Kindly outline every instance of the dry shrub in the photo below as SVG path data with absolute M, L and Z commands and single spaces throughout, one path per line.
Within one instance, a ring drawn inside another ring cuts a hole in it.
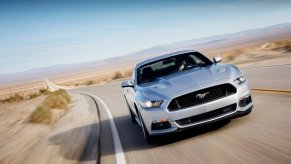
M 32 93 L 28 95 L 28 98 L 31 99 L 35 98 L 41 95 L 40 93 Z
M 132 75 L 133 69 L 129 69 L 131 70 L 128 70 L 124 72 L 123 77 L 130 77 Z
M 44 99 L 43 106 L 44 106 L 50 109 L 67 109 L 69 102 L 70 104 L 71 99 L 69 95 L 66 90 L 61 89 L 50 93 L 49 94 L 45 100 Z
M 289 45 L 285 45 L 284 50 L 285 48 L 285 51 L 289 53 L 290 51 L 291 53 L 291 44 Z
M 230 61 L 234 60 L 235 58 L 235 56 L 233 55 L 229 55 L 225 57 Z
M 24 97 L 18 94 L 14 94 L 16 95 L 10 96 L 10 97 L 0 101 L 2 102 L 0 103 L 7 103 L 16 102 L 24 100 Z
M 53 114 L 51 109 L 62 109 L 66 110 L 71 100 L 70 96 L 69 95 L 66 90 L 61 89 L 53 92 L 47 92 L 49 93 L 48 95 L 41 105 L 36 108 L 35 111 L 32 112 L 30 116 L 30 120 L 31 122 L 42 123 L 51 123 L 53 120 Z
M 45 123 L 47 124 L 52 122 L 52 111 L 48 108 L 44 106 L 40 106 L 36 108 L 35 111 L 32 112 L 30 116 L 30 120 L 31 122 L 40 123 Z
M 291 38 L 288 38 L 288 39 L 277 41 L 272 44 L 273 46 L 270 48 L 273 50 L 285 51 L 286 53 L 291 52 Z
M 233 50 L 229 50 L 222 52 L 221 53 L 223 57 L 224 58 L 228 60 L 228 61 L 232 61 L 233 60 L 240 55 L 244 53 L 245 52 L 241 49 L 231 49 Z
M 39 93 L 46 95 L 50 94 L 49 93 L 48 89 L 46 88 L 42 88 L 44 89 L 41 89 L 40 88 Z
M 110 79 L 114 80 L 122 78 L 122 74 L 118 71 L 116 71 L 115 73 L 114 71 L 112 78 Z
M 274 50 L 282 50 L 286 52 L 291 52 L 291 44 L 286 44 L 280 43 L 282 44 L 275 45 L 277 46 L 272 49 Z
M 95 82 L 92 80 L 90 80 L 86 82 L 86 85 L 93 85 Z
M 46 89 L 41 89 L 37 92 L 35 92 L 27 94 L 23 95 L 25 94 L 21 95 L 16 93 L 16 94 L 9 97 L 5 99 L 0 100 L 0 103 L 7 103 L 18 102 L 24 100 L 29 100 L 37 97 L 41 95 L 41 94 L 48 95 L 49 93 L 50 92 Z

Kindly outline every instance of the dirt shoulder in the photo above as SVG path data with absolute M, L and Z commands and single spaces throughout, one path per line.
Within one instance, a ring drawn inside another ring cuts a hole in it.
M 97 113 L 96 106 L 92 99 L 78 94 L 71 94 L 72 101 L 66 114 L 53 123 L 49 125 L 28 122 L 29 115 L 35 108 L 38 104 L 42 102 L 45 97 L 43 96 L 31 100 L 10 104 L 4 104 L 0 105 L 0 154 L 0 163 L 78 163 L 81 161 L 92 162 L 96 163 L 98 143 L 96 142 L 92 142 L 92 140 L 97 141 L 99 133 L 99 119 Z M 88 150 L 86 152 L 84 155 L 84 150 Z

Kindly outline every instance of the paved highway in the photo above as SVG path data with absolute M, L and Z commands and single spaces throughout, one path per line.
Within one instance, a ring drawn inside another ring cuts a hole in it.
M 250 115 L 229 121 L 224 121 L 209 125 L 189 130 L 184 132 L 157 138 L 153 143 L 148 143 L 144 140 L 141 128 L 138 125 L 131 122 L 128 114 L 128 110 L 123 97 L 123 93 L 119 82 L 109 84 L 100 86 L 95 86 L 74 90 L 76 92 L 87 93 L 99 97 L 98 101 L 98 109 L 100 113 L 101 133 L 101 152 L 100 163 L 130 163 L 134 164 L 165 163 L 260 163 L 291 163 L 291 98 L 291 94 L 282 94 L 274 92 L 253 92 L 253 97 L 255 105 L 253 111 Z M 243 69 L 246 75 L 252 88 L 291 90 L 291 65 L 282 66 L 254 68 Z M 113 117 L 118 134 L 112 134 L 112 127 L 106 109 L 109 109 Z M 114 136 L 119 138 L 122 148 L 116 151 Z M 124 156 L 125 161 L 120 161 L 115 155 Z

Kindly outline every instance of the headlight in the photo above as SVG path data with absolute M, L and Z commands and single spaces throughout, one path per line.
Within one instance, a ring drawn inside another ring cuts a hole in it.
M 245 82 L 246 80 L 247 79 L 243 76 L 241 76 L 234 80 L 235 83 L 239 85 Z
M 154 100 L 152 101 L 139 101 L 140 105 L 145 108 L 156 108 L 160 107 L 161 103 L 162 105 L 163 100 Z

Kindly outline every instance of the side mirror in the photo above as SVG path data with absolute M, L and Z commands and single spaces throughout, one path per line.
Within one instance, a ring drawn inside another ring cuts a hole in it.
M 121 81 L 121 87 L 123 88 L 128 87 L 132 87 L 135 85 L 131 83 L 133 82 L 129 81 L 123 81 L 122 83 Z
M 221 62 L 222 60 L 222 58 L 218 56 L 216 57 L 215 58 L 214 56 L 213 61 L 215 64 Z

